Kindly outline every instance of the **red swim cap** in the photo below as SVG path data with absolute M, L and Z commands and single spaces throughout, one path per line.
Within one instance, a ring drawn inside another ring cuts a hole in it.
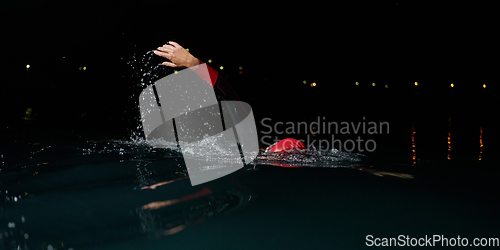
M 288 151 L 305 149 L 306 148 L 304 144 L 300 141 L 292 138 L 288 138 L 284 139 L 275 144 L 270 150 L 272 152 L 279 152 Z

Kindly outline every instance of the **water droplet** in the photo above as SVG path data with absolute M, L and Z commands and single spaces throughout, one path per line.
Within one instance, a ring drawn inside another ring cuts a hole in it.
M 8 225 L 9 228 L 15 228 L 15 223 L 13 222 L 9 222 Z

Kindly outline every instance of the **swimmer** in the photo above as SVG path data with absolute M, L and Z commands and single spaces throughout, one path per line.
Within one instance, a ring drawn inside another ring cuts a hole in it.
M 220 79 L 217 71 L 208 65 L 206 65 L 208 70 L 208 76 L 206 71 L 198 71 L 197 66 L 204 63 L 202 61 L 195 57 L 188 51 L 176 42 L 171 41 L 153 51 L 157 55 L 169 60 L 162 63 L 164 66 L 176 68 L 189 68 L 195 71 L 201 79 L 211 84 L 220 100 L 222 99 L 227 100 L 239 100 L 236 94 L 231 88 L 227 86 L 228 84 Z M 266 151 L 274 152 L 278 153 L 289 152 L 305 149 L 305 145 L 301 141 L 291 138 L 286 138 L 267 148 Z

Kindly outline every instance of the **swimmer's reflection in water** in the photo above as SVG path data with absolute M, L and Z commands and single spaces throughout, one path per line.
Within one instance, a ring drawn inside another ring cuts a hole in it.
M 355 169 L 369 173 L 380 177 L 387 176 L 391 176 L 400 178 L 405 179 L 414 179 L 414 176 L 410 174 L 401 173 L 397 173 L 385 171 L 379 171 L 375 169 L 362 167 L 357 167 Z
M 154 184 L 149 186 L 145 186 L 141 188 L 141 190 L 148 189 L 153 189 L 153 190 L 160 186 L 162 186 L 168 184 L 185 179 L 190 178 L 187 176 L 183 177 L 182 177 L 174 180 L 162 182 Z
M 208 218 L 240 207 L 245 203 L 250 201 L 251 197 L 244 194 L 234 188 L 220 189 L 215 190 L 212 188 L 204 187 L 195 192 L 178 198 L 165 200 L 155 201 L 146 204 L 140 207 L 140 214 L 149 214 L 149 216 L 140 216 L 146 218 L 155 218 L 154 221 L 144 221 L 142 222 L 149 225 L 145 227 L 152 231 L 152 233 L 166 235 L 172 235 L 181 231 L 190 226 L 204 222 Z M 174 180 L 161 182 L 148 186 L 141 187 L 141 190 L 151 190 L 148 192 L 161 192 L 166 190 L 160 190 L 167 187 L 166 185 L 186 179 L 190 177 L 181 177 Z
M 179 203 L 187 201 L 204 196 L 211 194 L 213 194 L 211 190 L 207 188 L 202 188 L 201 190 L 196 193 L 182 197 L 181 198 L 162 201 L 152 202 L 143 206 L 142 205 L 142 209 L 147 209 L 154 210 Z

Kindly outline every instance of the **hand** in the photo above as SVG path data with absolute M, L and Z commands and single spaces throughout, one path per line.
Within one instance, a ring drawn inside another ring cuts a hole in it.
M 166 61 L 162 63 L 162 65 L 176 68 L 183 67 L 192 67 L 200 64 L 200 61 L 192 55 L 185 49 L 176 42 L 169 42 L 169 44 L 166 44 L 153 51 L 157 55 L 163 57 L 171 61 L 171 62 Z

